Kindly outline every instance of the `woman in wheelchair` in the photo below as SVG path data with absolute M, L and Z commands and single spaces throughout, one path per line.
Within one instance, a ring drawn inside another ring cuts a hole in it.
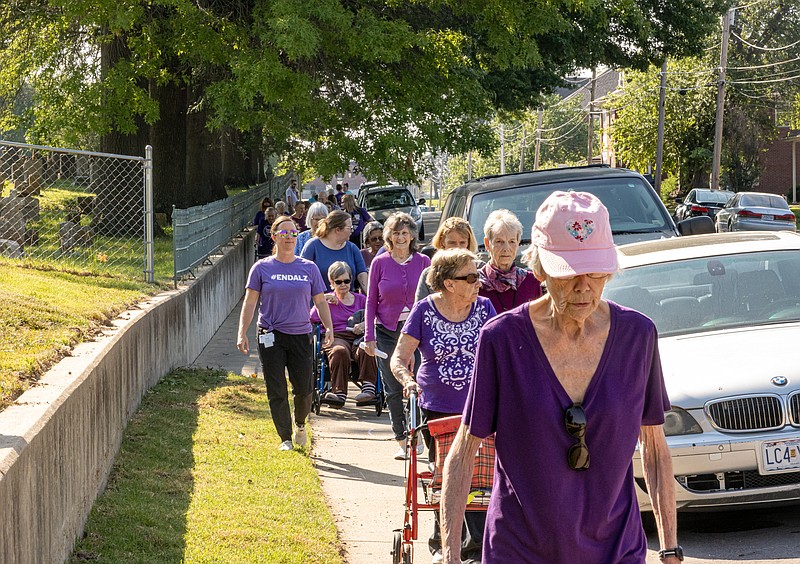
M 377 363 L 376 359 L 357 346 L 364 333 L 364 323 L 357 323 L 351 329 L 348 325 L 348 319 L 360 310 L 365 308 L 366 296 L 362 294 L 355 294 L 350 291 L 352 278 L 352 272 L 348 264 L 342 261 L 336 261 L 328 268 L 328 276 L 333 292 L 325 294 L 330 309 L 334 332 L 334 340 L 332 346 L 322 348 L 328 360 L 331 377 L 331 391 L 325 394 L 321 401 L 332 406 L 341 407 L 346 401 L 352 363 L 357 362 L 361 391 L 355 398 L 356 403 L 364 403 L 376 400 Z M 316 307 L 311 310 L 311 321 L 319 324 L 320 320 Z

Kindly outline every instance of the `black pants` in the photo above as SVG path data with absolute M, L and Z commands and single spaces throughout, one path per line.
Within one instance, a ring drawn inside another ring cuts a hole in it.
M 461 559 L 466 561 L 471 559 L 480 561 L 482 549 L 482 543 L 486 511 L 465 511 L 462 529 Z M 442 550 L 440 526 L 440 515 L 438 511 L 434 513 L 434 530 L 428 542 L 430 552 L 433 554 Z M 429 421 L 460 414 L 438 412 L 421 408 L 421 423 L 426 424 Z M 426 426 L 424 424 L 422 433 L 428 450 L 428 458 L 431 463 L 435 463 L 436 457 L 434 441 Z
M 294 420 L 297 425 L 303 425 L 311 409 L 313 385 L 312 366 L 313 352 L 311 334 L 294 335 L 273 331 L 275 338 L 273 346 L 265 347 L 259 341 L 258 348 L 273 422 L 282 442 L 292 439 L 292 424 L 288 396 L 288 388 L 286 378 L 286 371 L 288 373 L 294 399 Z M 259 336 L 267 331 L 260 327 L 258 331 Z

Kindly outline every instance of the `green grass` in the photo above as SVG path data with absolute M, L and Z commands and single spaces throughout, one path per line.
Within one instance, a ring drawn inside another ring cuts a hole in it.
M 121 562 L 342 563 L 333 518 L 324 503 L 319 480 L 306 451 L 277 452 L 279 440 L 272 423 L 262 381 L 212 370 L 177 370 L 169 374 L 146 395 L 138 412 L 128 426 L 104 494 L 96 501 L 88 520 L 84 537 L 77 545 L 69 562 Z
M 105 322 L 129 306 L 160 289 L 143 281 L 88 273 L 68 272 L 57 270 L 43 270 L 15 265 L 10 261 L 0 261 L 0 275 L 3 281 L 0 287 L 0 410 L 5 407 L 29 387 L 32 381 L 63 356 L 77 343 L 91 338 Z

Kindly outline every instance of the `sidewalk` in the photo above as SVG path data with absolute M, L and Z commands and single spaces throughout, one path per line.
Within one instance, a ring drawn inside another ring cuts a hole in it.
M 387 411 L 377 418 L 373 407 L 356 407 L 352 399 L 357 392 L 354 384 L 349 391 L 350 399 L 343 409 L 331 409 L 323 405 L 319 416 L 311 413 L 312 443 L 311 457 L 316 466 L 345 551 L 344 559 L 347 564 L 372 564 L 391 563 L 392 530 L 402 528 L 404 515 L 404 475 L 407 463 L 392 459 L 398 445 L 393 439 Z M 241 301 L 234 309 L 194 363 L 198 367 L 219 368 L 243 375 L 261 374 L 257 351 L 245 357 L 235 348 Z M 433 529 L 433 513 L 421 512 L 419 516 L 419 538 L 414 543 L 414 564 L 429 564 L 431 560 L 426 541 Z M 658 564 L 657 539 L 654 534 L 649 534 L 647 564 Z M 249 342 L 254 344 L 256 337 L 254 322 L 248 333 Z M 427 462 L 427 452 L 420 458 Z
M 404 475 L 407 463 L 392 459 L 398 445 L 393 439 L 387 410 L 379 418 L 372 407 L 356 407 L 352 399 L 358 391 L 354 384 L 349 391 L 350 399 L 343 409 L 332 409 L 323 405 L 319 416 L 311 413 L 312 445 L 311 457 L 317 467 L 325 495 L 334 517 L 345 552 L 344 559 L 347 564 L 360 564 L 391 563 L 392 530 L 402 528 L 404 515 Z M 247 357 L 236 350 L 236 341 L 241 301 L 234 309 L 194 363 L 198 367 L 219 368 L 243 375 L 262 374 L 257 353 L 253 349 Z M 431 561 L 426 540 L 432 531 L 433 517 L 432 512 L 421 512 L 419 519 L 419 539 L 414 542 L 416 564 L 427 564 Z M 249 342 L 254 344 L 256 336 L 254 322 L 248 333 Z

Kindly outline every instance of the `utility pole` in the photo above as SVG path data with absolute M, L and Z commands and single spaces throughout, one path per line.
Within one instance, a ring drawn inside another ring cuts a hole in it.
M 505 174 L 505 147 L 504 130 L 504 126 L 501 122 L 500 127 L 500 174 Z
M 591 165 L 593 160 L 593 147 L 594 125 L 594 104 L 596 88 L 596 68 L 593 68 L 590 93 L 588 131 L 587 156 L 587 165 Z
M 470 149 L 468 153 L 467 172 L 467 179 L 468 181 L 472 179 L 473 173 L 472 175 L 473 163 L 473 151 Z
M 667 57 L 665 55 L 661 70 L 658 115 L 658 125 L 655 174 L 654 177 L 656 194 L 660 194 L 662 177 L 663 153 L 665 129 L 665 105 L 666 89 L 667 67 Z
M 723 18 L 723 28 L 721 45 L 720 62 L 718 81 L 714 145 L 712 167 L 710 181 L 710 188 L 713 190 L 719 189 L 721 157 L 721 151 L 723 128 L 723 122 L 725 95 L 726 71 L 729 36 L 731 27 L 736 9 L 731 8 Z
M 524 172 L 524 166 L 526 146 L 526 130 L 523 124 L 522 131 L 522 136 L 520 156 L 519 172 Z
M 534 170 L 539 170 L 540 150 L 542 134 L 543 111 L 540 107 L 538 111 L 537 122 L 536 140 L 535 147 Z

